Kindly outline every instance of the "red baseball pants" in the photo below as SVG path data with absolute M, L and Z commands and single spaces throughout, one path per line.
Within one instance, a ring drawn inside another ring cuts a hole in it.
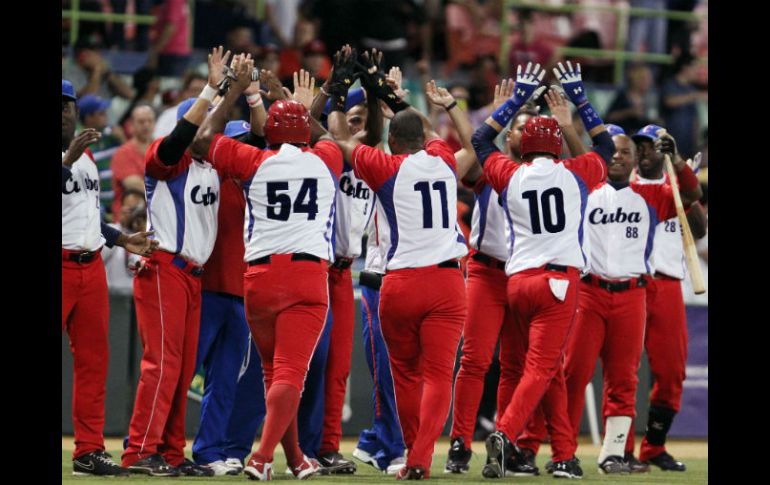
M 254 456 L 262 461 L 272 461 L 275 447 L 281 441 L 289 463 L 292 466 L 302 460 L 302 455 L 298 442 L 296 418 L 300 397 L 310 361 L 325 324 L 328 307 L 327 269 L 325 259 L 319 262 L 303 260 L 292 261 L 290 254 L 273 254 L 269 263 L 250 266 L 244 277 L 245 309 L 252 336 L 261 357 L 266 391 L 266 417 L 259 447 Z
M 453 372 L 456 353 L 466 312 L 466 293 L 462 274 L 459 269 L 431 267 L 390 270 L 384 278 L 380 298 L 380 314 L 382 331 L 388 350 L 394 383 L 397 409 L 408 453 L 407 466 L 430 469 L 434 447 L 448 416 L 451 401 Z
M 501 358 L 511 358 L 524 363 L 522 374 L 512 376 L 514 390 L 502 416 L 498 413 L 497 428 L 515 442 L 542 400 L 543 411 L 549 418 L 548 428 L 552 436 L 555 462 L 573 458 L 576 447 L 575 439 L 567 433 L 570 429 L 567 413 L 567 398 L 562 363 L 565 347 L 574 323 L 577 304 L 579 274 L 575 268 L 569 267 L 566 273 L 535 268 L 517 273 L 509 278 L 507 291 L 509 304 L 512 311 L 518 334 L 501 345 L 513 345 L 505 354 L 501 351 Z M 561 300 L 552 289 L 550 280 L 560 280 L 569 282 Z M 508 391 L 503 390 L 502 400 Z M 521 367 L 513 366 L 514 372 Z
M 468 269 L 466 285 L 467 295 L 467 315 L 463 329 L 463 341 L 461 363 L 455 382 L 452 429 L 450 435 L 452 439 L 462 436 L 466 447 L 470 448 L 483 389 L 485 376 L 489 368 L 498 339 L 504 326 L 511 327 L 513 323 L 508 307 L 506 291 L 507 277 L 504 270 L 492 267 L 471 258 L 468 262 Z M 500 358 L 501 374 L 499 387 L 503 386 L 503 368 L 510 360 Z
M 650 397 L 650 405 L 678 412 L 680 408 L 683 385 L 686 375 L 687 346 L 688 342 L 686 315 L 681 286 L 681 280 L 659 275 L 652 279 L 646 289 L 646 299 L 647 317 L 645 337 L 645 347 L 654 381 Z M 666 447 L 651 445 L 645 437 L 641 445 L 640 454 L 645 459 L 656 456 L 664 451 Z M 626 447 L 626 451 L 634 451 L 633 424 Z
M 580 286 L 579 307 L 575 329 L 568 345 L 565 362 L 565 374 L 567 383 L 569 415 L 575 437 L 578 433 L 585 400 L 585 388 L 593 376 L 597 357 L 601 357 L 604 379 L 603 388 L 605 395 L 603 416 L 624 416 L 635 417 L 635 395 L 638 382 L 637 373 L 641 357 L 646 316 L 645 288 L 636 288 L 619 292 L 613 292 L 582 282 Z
M 145 269 L 134 278 L 134 295 L 138 328 L 144 351 L 140 367 L 141 373 L 137 389 L 133 414 L 130 422 L 128 445 L 122 456 L 122 465 L 126 467 L 143 458 L 158 453 L 172 466 L 180 466 L 184 459 L 186 406 L 188 390 L 194 374 L 200 322 L 201 290 L 200 278 L 191 275 L 166 260 L 160 261 L 154 254 L 146 263 Z
M 73 459 L 94 451 L 104 450 L 103 432 L 105 419 L 105 391 L 108 366 L 108 326 L 109 314 L 108 291 L 104 264 L 100 253 L 91 262 L 82 264 L 67 260 L 62 260 L 62 329 L 68 332 L 73 360 L 73 398 L 72 403 L 75 443 Z
M 338 451 L 340 446 L 342 413 L 347 384 L 351 363 L 355 317 L 355 305 L 352 280 L 350 267 L 343 269 L 329 267 L 329 292 L 332 317 L 332 326 L 326 366 L 325 381 L 325 408 L 322 440 L 319 452 L 320 455 Z

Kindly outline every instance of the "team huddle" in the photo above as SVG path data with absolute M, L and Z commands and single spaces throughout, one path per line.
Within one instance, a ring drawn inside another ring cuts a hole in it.
M 706 231 L 699 182 L 665 130 L 652 124 L 630 136 L 614 125 L 605 125 L 588 100 L 578 65 L 560 64 L 553 71 L 561 86 L 540 86 L 546 72 L 537 65 L 518 66 L 516 77 L 497 86 L 494 112 L 477 131 L 448 90 L 429 82 L 424 89 L 429 102 L 449 115 L 463 146 L 456 152 L 436 132 L 429 119 L 406 102 L 398 67 L 384 73 L 380 51 L 358 53 L 347 45 L 335 54 L 332 74 L 320 89 L 305 70 L 295 73 L 292 93 L 269 71 L 255 69 L 252 57 L 212 49 L 206 88 L 179 106 L 175 130 L 151 144 L 144 159 L 148 231 L 128 235 L 99 222 L 99 182 L 89 146 L 100 134 L 87 129 L 75 136 L 75 93 L 69 81 L 62 80 L 62 328 L 68 331 L 74 358 L 74 474 L 178 476 L 246 475 L 253 480 L 271 480 L 275 448 L 281 443 L 289 474 L 301 480 L 316 474 L 353 474 L 358 466 L 340 453 L 341 422 L 353 344 L 355 308 L 351 267 L 367 235 L 366 264 L 360 275 L 363 346 L 373 382 L 373 424 L 361 433 L 352 457 L 398 479 L 429 479 L 435 445 L 451 412 L 452 425 L 446 473 L 468 473 L 474 427 L 486 375 L 499 339 L 501 372 L 497 395 L 496 431 L 487 438 L 484 478 L 540 474 L 534 460 L 541 443 L 550 437 L 552 456 L 545 468 L 557 478 L 583 477 L 576 451 L 585 391 L 600 356 L 604 375 L 602 410 L 605 434 L 597 465 L 600 473 L 623 474 L 647 471 L 651 463 L 665 470 L 685 470 L 665 449 L 666 436 L 680 404 L 688 345 L 681 281 L 684 277 L 681 235 L 672 192 L 678 189 L 696 235 Z M 122 246 L 134 255 L 134 295 L 137 323 L 144 351 L 135 402 L 120 465 L 105 451 L 103 434 L 109 312 L 106 279 L 100 252 L 103 244 Z M 633 455 L 637 373 L 645 346 L 655 380 L 646 431 L 638 459 Z M 201 419 L 190 459 L 184 457 L 187 392 L 197 367 L 206 369 Z M 458 182 L 475 193 L 470 242 L 466 241 L 456 219 Z M 572 123 L 569 101 L 575 106 L 594 146 L 585 148 Z M 250 121 L 226 119 L 242 95 L 248 102 Z M 663 175 L 664 158 L 672 161 L 679 183 Z M 541 116 L 535 102 L 543 96 L 552 116 Z M 462 337 L 462 359 L 453 383 L 455 359 Z M 386 140 L 382 136 L 385 117 L 390 120 Z M 494 140 L 505 130 L 503 150 Z M 250 451 L 261 426 L 257 451 Z M 460 261 L 468 255 L 466 278 Z

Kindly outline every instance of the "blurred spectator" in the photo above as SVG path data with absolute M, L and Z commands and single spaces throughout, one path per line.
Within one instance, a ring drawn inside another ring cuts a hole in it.
M 125 39 L 126 27 L 126 23 L 120 22 L 115 22 L 111 24 L 111 29 L 108 36 L 108 43 L 110 47 L 116 47 L 122 50 L 128 47 Z M 149 25 L 145 24 L 136 24 L 134 28 L 133 43 L 133 50 L 141 52 L 149 50 Z M 154 0 L 133 0 L 133 10 L 136 15 L 149 15 Z M 110 0 L 111 9 L 113 13 L 120 14 L 127 14 L 128 0 Z
M 147 150 L 153 139 L 152 135 L 155 123 L 155 114 L 151 106 L 145 105 L 139 105 L 133 108 L 130 119 L 133 136 L 130 140 L 117 149 L 113 157 L 111 166 L 112 174 L 112 184 L 114 195 L 112 214 L 120 214 L 121 202 L 123 191 L 130 188 L 144 192 L 144 178 L 145 156 Z
M 680 55 L 683 52 L 691 52 L 691 40 L 692 32 L 697 29 L 697 23 L 689 21 L 674 19 L 667 19 L 667 25 L 668 31 L 666 52 L 676 56 Z M 667 10 L 692 12 L 698 4 L 700 0 L 667 0 Z
M 109 291 L 124 294 L 133 294 L 133 275 L 129 267 L 130 253 L 126 252 L 123 247 L 116 245 L 110 248 L 105 245 L 102 250 L 102 256 L 105 267 Z M 121 212 L 114 222 L 109 225 L 127 234 L 145 230 L 146 224 L 146 205 L 144 192 L 134 189 L 127 189 L 122 195 Z
M 379 22 L 379 13 L 370 18 L 361 17 L 360 8 L 361 0 L 308 0 L 302 5 L 305 16 L 315 22 L 320 39 L 324 42 L 329 52 L 334 53 L 347 43 L 355 47 L 359 47 L 360 30 L 363 23 Z
M 591 8 L 585 8 L 587 9 L 574 12 L 572 16 L 572 27 L 576 35 L 578 35 L 583 32 L 594 32 L 598 35 L 600 43 L 600 48 L 604 49 L 615 50 L 617 31 L 617 18 L 615 13 Z M 580 4 L 586 7 L 609 7 L 621 2 L 614 0 L 581 0 Z
M 62 70 L 62 78 L 70 80 L 75 88 L 78 98 L 87 94 L 96 95 L 106 99 L 116 95 L 126 99 L 131 99 L 134 95 L 133 91 L 119 76 L 112 72 L 109 63 L 96 49 L 89 39 L 81 38 L 75 46 L 75 58 L 64 60 Z
M 160 79 L 157 77 L 154 69 L 147 67 L 142 67 L 133 74 L 133 86 L 135 95 L 122 117 L 120 118 L 119 123 L 126 133 L 129 138 L 132 136 L 130 123 L 128 122 L 134 107 L 140 104 L 146 104 L 155 107 L 156 103 L 156 99 L 160 90 Z
M 632 52 L 665 53 L 667 38 L 667 21 L 665 17 L 655 17 L 633 16 L 629 18 L 629 28 L 628 35 L 627 50 Z M 633 8 L 644 8 L 657 10 L 661 11 L 666 10 L 666 0 L 630 0 L 630 6 Z
M 176 125 L 177 121 L 177 111 L 179 104 L 186 99 L 193 97 L 197 97 L 201 92 L 207 83 L 207 77 L 192 70 L 186 74 L 182 84 L 182 88 L 175 98 L 173 105 L 162 112 L 157 120 L 153 134 L 153 140 L 170 134 Z
M 264 47 L 256 58 L 256 64 L 259 68 L 268 70 L 278 75 L 281 71 L 281 62 L 278 48 L 274 45 L 268 45 Z
M 237 23 L 228 30 L 225 45 L 226 50 L 230 50 L 233 54 L 250 53 L 254 57 L 258 54 L 260 47 L 254 42 L 254 31 L 250 26 L 244 23 Z
M 448 60 L 445 66 L 445 75 L 451 74 L 459 66 L 468 66 L 476 61 L 479 56 L 495 54 L 499 51 L 500 46 L 499 17 L 500 1 L 488 2 L 482 5 L 476 0 L 449 0 L 445 8 L 446 26 L 446 36 Z
M 607 122 L 615 124 L 621 127 L 628 133 L 635 133 L 644 126 L 654 122 L 654 102 L 650 90 L 653 80 L 651 71 L 645 64 L 636 64 L 631 66 L 626 70 L 627 86 L 619 90 L 611 103 L 605 118 Z
M 194 39 L 193 46 L 197 49 L 209 50 L 214 46 L 222 45 L 228 33 L 236 26 L 245 26 L 251 30 L 253 34 L 261 31 L 261 23 L 249 15 L 243 3 L 235 0 L 197 0 L 195 4 L 194 21 Z M 264 41 L 259 35 L 255 41 L 261 45 Z M 196 28 L 199 26 L 205 26 L 205 28 Z
M 153 26 L 153 41 L 148 53 L 148 67 L 155 68 L 159 76 L 181 76 L 186 69 L 189 62 L 191 51 L 189 35 L 189 8 L 186 0 L 165 0 L 159 8 L 156 22 Z
M 534 65 L 538 63 L 546 68 L 546 76 L 545 81 L 547 82 L 551 73 L 551 69 L 556 63 L 558 58 L 553 44 L 539 35 L 535 25 L 533 17 L 534 13 L 531 9 L 524 8 L 518 10 L 518 25 L 514 28 L 517 33 L 516 40 L 512 43 L 509 55 L 509 68 L 511 73 L 515 73 L 518 65 L 526 66 L 529 61 Z
M 80 121 L 82 128 L 94 128 L 102 134 L 101 138 L 89 147 L 96 163 L 100 180 L 100 202 L 103 218 L 108 221 L 112 220 L 112 214 L 111 209 L 113 200 L 111 164 L 112 157 L 119 146 L 125 142 L 125 135 L 119 127 L 112 128 L 108 122 L 107 111 L 111 102 L 93 95 L 87 95 L 78 99 L 77 103 Z
M 370 19 L 361 23 L 361 44 L 363 48 L 368 49 L 376 48 L 384 53 L 383 66 L 386 70 L 393 66 L 404 66 L 409 50 L 408 32 L 410 24 L 416 24 L 419 28 L 421 45 L 420 59 L 431 59 L 431 31 L 423 6 L 418 4 L 413 0 L 359 0 L 360 8 L 360 19 Z
M 307 47 L 314 41 L 325 47 L 322 41 L 316 39 L 316 25 L 309 21 L 300 19 L 296 22 L 293 37 L 293 43 L 284 48 L 278 53 L 279 57 L 280 71 L 275 71 L 281 80 L 291 80 L 293 73 L 303 67 L 303 49 Z M 273 43 L 270 47 L 278 48 Z
M 81 19 L 78 23 L 78 40 L 83 40 L 87 41 L 92 45 L 102 48 L 106 47 L 108 42 L 107 25 L 104 21 L 90 21 Z M 105 11 L 103 0 L 79 0 L 78 9 L 82 12 L 88 12 L 101 13 Z M 63 34 L 67 31 L 67 36 L 62 35 L 63 45 L 69 44 L 69 36 L 71 33 L 71 19 L 62 19 Z M 72 6 L 72 0 L 62 0 L 62 10 L 69 10 Z
M 303 49 L 302 67 L 316 78 L 316 84 L 319 85 L 327 79 L 330 73 L 332 65 L 330 60 L 326 52 L 325 46 L 321 40 L 314 40 L 305 45 Z
M 295 46 L 295 31 L 299 16 L 299 10 L 302 0 L 265 0 L 265 17 L 271 33 L 272 38 L 281 48 L 287 48 Z M 298 45 L 305 45 L 303 43 Z
M 697 144 L 697 136 L 699 132 L 699 121 L 697 107 L 697 101 L 708 101 L 708 91 L 698 91 L 694 85 L 697 71 L 696 59 L 689 53 L 684 53 L 675 59 L 672 77 L 664 81 L 661 91 L 661 116 L 664 122 L 664 127 L 676 139 L 678 150 L 685 159 L 694 156 Z

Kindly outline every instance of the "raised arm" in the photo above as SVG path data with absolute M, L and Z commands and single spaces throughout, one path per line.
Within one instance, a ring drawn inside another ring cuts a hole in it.
M 367 120 L 360 140 L 364 145 L 375 147 L 382 142 L 382 137 L 384 122 L 384 117 L 378 99 L 375 94 L 369 91 L 365 90 L 367 98 Z
M 164 165 L 173 165 L 179 162 L 186 149 L 191 145 L 198 129 L 205 117 L 209 107 L 217 92 L 217 87 L 224 78 L 224 69 L 230 56 L 230 50 L 223 54 L 223 47 L 219 46 L 213 49 L 208 58 L 208 83 L 190 108 L 178 122 L 173 131 L 161 141 L 157 151 L 158 157 Z
M 589 151 L 583 144 L 572 123 L 572 115 L 568 104 L 565 98 L 562 94 L 561 88 L 556 85 L 552 85 L 548 92 L 545 95 L 546 102 L 550 110 L 553 117 L 557 120 L 572 157 L 575 157 Z
M 576 69 L 573 69 L 571 62 L 567 60 L 567 68 L 560 62 L 557 67 L 552 70 L 559 80 L 566 94 L 576 107 L 586 130 L 594 143 L 593 150 L 602 157 L 605 163 L 609 163 L 615 151 L 615 147 L 611 137 L 603 123 L 602 119 L 592 106 L 587 97 L 586 91 L 582 81 L 580 63 L 576 64 Z
M 344 157 L 352 162 L 352 154 L 356 146 L 362 144 L 350 132 L 345 116 L 345 101 L 349 89 L 355 78 L 355 52 L 348 44 L 334 54 L 334 69 L 329 93 L 331 100 L 331 110 L 327 122 L 332 137 L 342 150 Z
M 265 109 L 264 104 L 260 90 L 260 81 L 258 80 L 252 82 L 244 92 L 249 106 L 250 117 L 251 135 L 262 138 L 264 137 L 264 126 L 267 118 L 267 114 Z
M 658 133 L 658 138 L 655 142 L 655 149 L 669 156 L 678 179 L 678 184 L 682 202 L 684 206 L 688 206 L 699 200 L 702 196 L 702 190 L 695 174 L 688 164 L 678 155 L 676 143 L 673 137 L 660 129 Z
M 215 134 L 223 132 L 227 115 L 232 109 L 237 99 L 251 83 L 251 73 L 253 69 L 253 61 L 248 53 L 246 56 L 237 56 L 234 60 L 232 68 L 236 78 L 230 85 L 229 89 L 222 100 L 202 123 L 195 137 L 191 147 L 191 151 L 194 157 L 203 159 L 208 157 L 207 156 Z
M 435 81 L 431 80 L 425 87 L 426 95 L 432 104 L 446 109 L 460 136 L 461 143 L 463 148 L 455 154 L 457 162 L 457 175 L 460 179 L 464 178 L 469 171 L 478 165 L 471 141 L 471 137 L 473 132 L 467 113 L 463 111 L 458 107 L 456 101 L 449 91 L 442 87 L 437 87 Z M 476 179 L 481 175 L 474 173 Z
M 545 74 L 538 63 L 533 68 L 530 61 L 523 73 L 521 66 L 517 66 L 517 75 L 512 96 L 496 110 L 474 134 L 471 140 L 479 162 L 482 166 L 488 157 L 494 152 L 499 150 L 494 143 L 494 139 L 504 128 L 533 94 L 540 84 Z

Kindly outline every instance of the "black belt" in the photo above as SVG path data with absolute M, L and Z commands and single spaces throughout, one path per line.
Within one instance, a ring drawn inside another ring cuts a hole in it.
M 506 263 L 479 252 L 477 252 L 472 255 L 473 259 L 486 265 L 495 268 L 502 270 L 505 270 Z
M 360 273 L 359 280 L 359 284 L 368 288 L 378 291 L 380 290 L 383 276 L 381 274 L 370 272 L 364 271 Z
M 442 268 L 452 268 L 459 269 L 460 267 L 459 261 L 455 260 L 457 259 L 451 259 L 453 260 L 448 260 L 440 263 L 436 265 L 437 267 Z
M 295 253 L 291 255 L 291 261 L 309 261 L 320 262 L 321 258 L 311 254 L 305 253 Z M 271 260 L 271 255 L 267 255 L 253 260 L 247 261 L 249 266 L 265 264 L 270 264 Z
M 604 289 L 610 292 L 619 292 L 637 288 L 642 288 L 647 286 L 647 280 L 644 276 L 625 281 L 609 281 L 589 274 L 580 279 L 584 282 Z
M 332 265 L 333 268 L 340 269 L 346 269 L 352 266 L 353 262 L 353 258 L 337 257 L 335 257 L 335 261 Z
M 88 263 L 94 260 L 99 253 L 99 251 L 93 251 L 89 252 L 70 253 L 67 260 L 76 262 L 81 264 Z
M 549 263 L 544 266 L 545 271 L 546 270 L 556 271 L 566 273 L 568 272 L 568 266 Z

